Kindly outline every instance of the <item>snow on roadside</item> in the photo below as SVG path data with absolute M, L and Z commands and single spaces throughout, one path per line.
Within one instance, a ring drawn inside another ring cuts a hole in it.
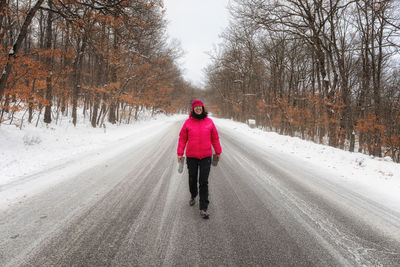
M 230 120 L 213 118 L 217 127 L 228 129 L 238 138 L 245 143 L 252 142 L 267 150 L 271 149 L 278 152 L 288 155 L 291 159 L 296 158 L 311 165 L 317 170 L 321 170 L 332 175 L 323 176 L 324 179 L 329 179 L 385 206 L 400 212 L 400 164 L 394 163 L 389 157 L 383 158 L 377 158 L 360 153 L 354 153 L 296 138 L 280 135 L 274 132 L 268 132 L 254 128 L 250 128 L 247 124 L 235 122 Z
M 138 121 L 129 125 L 115 125 L 109 124 L 104 128 L 92 128 L 88 122 L 82 122 L 75 127 L 70 123 L 65 123 L 61 125 L 51 125 L 47 127 L 43 125 L 37 128 L 33 125 L 25 124 L 22 131 L 14 125 L 0 124 L 0 186 L 17 180 L 24 176 L 33 174 L 63 163 L 75 158 L 84 153 L 99 149 L 119 140 L 132 135 L 141 135 L 148 128 L 154 129 L 168 121 L 179 120 L 184 118 L 181 116 L 173 116 L 169 117 L 161 115 L 150 120 L 144 121 Z
M 137 140 L 134 142 L 141 142 L 145 136 L 150 134 L 166 123 L 186 119 L 188 115 L 177 115 L 172 117 L 160 116 L 148 121 L 139 121 L 129 125 L 108 125 L 104 128 L 92 128 L 88 122 L 80 124 L 76 127 L 69 123 L 49 127 L 43 126 L 36 127 L 26 124 L 22 130 L 12 125 L 0 124 L 0 187 L 53 167 L 83 156 L 83 155 L 109 147 L 128 137 Z M 256 129 L 252 129 L 245 124 L 223 119 L 213 118 L 217 127 L 225 128 L 245 143 L 252 142 L 261 148 L 278 152 L 288 156 L 301 162 L 306 162 L 315 169 L 329 174 L 323 179 L 329 179 L 382 204 L 400 212 L 400 164 L 393 163 L 390 158 L 376 158 L 359 153 L 353 153 L 303 140 Z M 35 185 L 44 188 L 46 183 L 51 183 L 45 176 L 41 185 Z M 18 193 L 10 193 L 10 199 L 15 198 Z M 83 162 L 81 167 L 89 162 Z

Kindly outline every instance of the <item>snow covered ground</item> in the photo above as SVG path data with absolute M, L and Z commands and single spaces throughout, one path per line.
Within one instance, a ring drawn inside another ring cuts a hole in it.
M 125 149 L 127 144 L 146 142 L 150 140 L 152 133 L 177 121 L 182 121 L 188 116 L 184 115 L 160 116 L 148 121 L 137 122 L 133 124 L 117 126 L 107 125 L 106 129 L 93 128 L 87 123 L 80 124 L 76 127 L 69 123 L 58 125 L 36 127 L 27 125 L 21 130 L 13 125 L 1 124 L 0 132 L 0 208 L 5 207 L 28 192 L 32 194 L 61 181 L 63 178 L 55 178 L 45 174 L 47 170 L 58 168 L 63 177 L 67 177 L 85 169 Z M 393 163 L 390 158 L 375 158 L 359 153 L 352 153 L 302 140 L 250 128 L 245 124 L 222 119 L 214 119 L 216 126 L 232 131 L 244 144 L 251 143 L 286 154 L 290 160 L 298 160 L 329 174 L 323 179 L 330 179 L 355 191 L 394 210 L 400 211 L 400 164 Z M 20 182 L 38 174 L 41 180 L 35 179 L 34 183 Z M 68 169 L 58 167 L 70 163 Z M 15 190 L 3 190 L 15 185 Z M 7 195 L 1 195 L 3 191 L 7 191 Z
M 160 115 L 154 118 L 135 122 L 129 125 L 117 125 L 107 124 L 105 128 L 91 128 L 90 122 L 81 120 L 75 128 L 71 122 L 65 122 L 58 125 L 51 125 L 47 128 L 45 124 L 37 126 L 26 124 L 21 130 L 14 125 L 0 124 L 0 210 L 16 202 L 23 198 L 37 193 L 58 183 L 71 176 L 79 173 L 124 151 L 126 147 L 151 140 L 153 134 L 163 127 L 167 127 L 178 120 L 182 120 L 188 116 L 180 115 L 170 116 Z
M 360 153 L 354 153 L 300 139 L 301 138 L 291 137 L 280 135 L 274 132 L 266 132 L 259 129 L 249 127 L 245 124 L 223 119 L 214 119 L 216 125 L 234 132 L 239 139 L 245 144 L 251 142 L 267 149 L 271 149 L 288 155 L 288 165 L 295 160 L 300 166 L 302 163 L 309 168 L 314 168 L 325 175 L 321 176 L 321 179 L 330 179 L 332 182 L 340 184 L 361 195 L 379 203 L 393 210 L 400 212 L 400 164 L 394 163 L 390 157 L 382 158 L 377 158 Z
M 152 131 L 169 121 L 179 119 L 178 115 L 174 117 L 159 116 L 154 119 L 146 121 L 139 121 L 129 125 L 122 125 L 118 126 L 110 124 L 106 124 L 106 128 L 92 128 L 88 122 L 78 124 L 76 128 L 70 123 L 65 123 L 61 125 L 51 125 L 47 127 L 43 125 L 37 128 L 33 125 L 28 124 L 21 130 L 13 125 L 1 124 L 0 129 L 0 185 L 7 183 L 16 179 L 21 176 L 28 175 L 47 169 L 51 166 L 63 163 L 72 159 L 75 159 L 84 153 L 102 148 L 112 143 L 127 137 L 135 138 Z

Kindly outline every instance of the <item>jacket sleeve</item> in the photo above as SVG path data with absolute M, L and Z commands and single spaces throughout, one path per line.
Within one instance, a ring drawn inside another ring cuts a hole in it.
M 188 135 L 186 126 L 186 122 L 185 122 L 179 134 L 179 139 L 177 151 L 177 154 L 181 156 L 185 153 L 184 152 L 186 146 Z
M 212 126 L 211 139 L 212 145 L 216 154 L 220 154 L 222 153 L 222 149 L 219 141 L 219 137 L 218 132 L 214 124 L 214 122 Z

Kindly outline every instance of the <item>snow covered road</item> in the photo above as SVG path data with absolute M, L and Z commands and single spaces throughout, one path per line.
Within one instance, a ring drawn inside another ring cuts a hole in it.
M 187 170 L 182 174 L 178 174 L 175 154 L 179 129 L 183 122 L 172 121 L 159 126 L 132 140 L 128 137 L 103 150 L 89 153 L 75 160 L 38 174 L 0 188 L 0 196 L 24 183 L 32 183 L 61 175 L 65 177 L 45 190 L 24 198 L 0 211 L 0 265 L 11 266 L 21 265 L 44 266 L 120 266 L 166 265 L 170 266 L 209 265 L 250 266 L 255 265 L 292 266 L 398 266 L 400 262 L 400 216 L 398 212 L 369 199 L 326 177 L 334 175 L 292 156 L 269 149 L 261 148 L 256 141 L 244 141 L 242 136 L 231 129 L 217 123 L 223 150 L 222 160 L 217 167 L 212 168 L 210 176 L 210 220 L 201 220 L 197 206 L 189 207 Z

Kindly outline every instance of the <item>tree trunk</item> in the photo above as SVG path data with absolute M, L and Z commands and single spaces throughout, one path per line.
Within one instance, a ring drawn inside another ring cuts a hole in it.
M 4 31 L 2 30 L 3 24 L 3 20 L 7 4 L 7 0 L 1 0 L 0 3 L 0 40 L 3 40 L 4 36 L 6 32 L 4 29 Z
M 52 97 L 52 64 L 52 56 L 48 55 L 48 57 L 46 60 L 47 65 L 49 68 L 49 75 L 46 79 L 46 101 L 44 117 L 44 122 L 47 123 L 51 123 L 51 119 Z M 52 46 L 52 16 L 53 14 L 50 10 L 48 13 L 47 23 L 46 36 L 46 47 L 45 47 L 48 51 L 51 50 Z M 53 0 L 48 0 L 48 4 L 50 9 L 51 9 Z
M 96 128 L 97 123 L 97 119 L 99 106 L 99 97 L 97 93 L 95 93 L 95 97 L 94 102 L 93 111 L 91 120 L 91 124 L 93 128 Z
M 74 67 L 74 78 L 73 99 L 73 107 L 72 114 L 73 122 L 74 126 L 76 126 L 77 120 L 77 109 L 79 94 L 80 94 L 81 72 L 82 63 L 84 52 L 86 46 L 86 42 L 87 40 L 85 35 L 82 41 L 81 46 L 76 57 L 73 65 Z
M 33 114 L 33 105 L 35 88 L 36 79 L 34 79 L 32 83 L 32 88 L 31 93 L 32 91 L 31 97 L 29 99 L 29 111 L 28 122 L 30 123 L 32 122 Z

